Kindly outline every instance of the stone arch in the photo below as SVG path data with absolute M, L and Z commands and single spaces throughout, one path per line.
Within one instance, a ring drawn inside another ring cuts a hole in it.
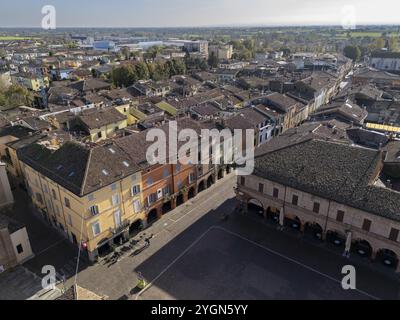
M 191 187 L 188 192 L 188 199 L 191 199 L 195 197 L 195 188 L 193 187 Z
M 249 198 L 247 202 L 247 211 L 248 213 L 257 215 L 261 217 L 264 217 L 264 207 L 261 201 L 257 199 L 253 198 Z
M 157 208 L 156 210 L 155 208 L 151 210 L 147 215 L 147 221 L 148 225 L 150 225 L 154 223 L 154 222 L 158 220 L 158 215 Z
M 176 201 L 176 207 L 177 207 L 183 204 L 184 202 L 184 197 L 183 193 L 181 193 L 177 196 Z
M 399 258 L 395 252 L 389 249 L 379 249 L 376 256 L 376 261 L 378 261 L 382 263 L 385 266 L 395 269 L 397 269 L 399 262 Z
M 323 229 L 318 223 L 314 222 L 306 222 L 304 226 L 304 231 L 305 235 L 308 235 L 315 238 L 319 240 L 322 240 L 323 238 Z
M 198 193 L 199 193 L 205 190 L 205 183 L 203 179 L 199 184 L 198 187 Z
M 168 200 L 170 201 L 165 202 L 162 207 L 162 214 L 165 214 L 172 210 L 172 200 Z
M 284 225 L 292 229 L 296 230 L 301 231 L 302 225 L 301 219 L 299 217 L 295 216 L 290 217 L 286 216 L 285 215 L 284 221 Z
M 143 221 L 140 219 L 136 219 L 129 227 L 129 234 L 131 235 L 135 235 L 140 232 L 143 228 Z
M 207 188 L 211 187 L 214 183 L 214 179 L 213 175 L 210 175 L 207 179 Z
M 353 244 L 352 248 L 355 253 L 362 257 L 368 258 L 372 256 L 373 250 L 373 248 L 371 244 L 366 240 L 362 239 L 357 239 Z
M 272 206 L 269 206 L 266 211 L 266 216 L 267 220 L 275 224 L 279 224 L 280 212 L 281 211 L 277 208 Z
M 344 235 L 337 231 L 333 230 L 328 230 L 326 233 L 326 241 L 331 244 L 338 247 L 342 247 L 344 248 L 346 244 L 346 235 Z
M 222 168 L 221 167 L 218 171 L 217 179 L 219 180 L 223 178 L 224 176 L 224 169 Z

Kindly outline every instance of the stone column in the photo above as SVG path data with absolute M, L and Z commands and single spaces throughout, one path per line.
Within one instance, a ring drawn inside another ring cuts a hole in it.
M 98 250 L 96 249 L 93 251 L 87 251 L 88 255 L 88 258 L 90 262 L 96 262 L 97 260 L 98 254 Z
M 157 213 L 157 217 L 159 220 L 162 216 L 162 206 L 163 205 L 159 206 L 156 208 Z
M 343 255 L 344 256 L 349 257 L 350 255 L 352 240 L 352 234 L 351 232 L 347 232 L 347 235 L 345 245 L 345 249 Z
M 279 219 L 279 224 L 281 229 L 285 228 L 284 227 L 284 210 L 283 206 L 280 210 Z
M 128 229 L 124 231 L 123 233 L 123 237 L 126 241 L 127 240 L 130 238 L 129 232 L 129 229 Z

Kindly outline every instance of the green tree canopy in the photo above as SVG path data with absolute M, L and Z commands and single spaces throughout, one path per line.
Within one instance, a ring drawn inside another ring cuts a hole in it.
M 14 84 L 7 88 L 3 86 L 0 87 L 0 103 L 1 109 L 8 109 L 21 106 L 25 106 L 32 107 L 34 99 L 32 92 L 25 88 L 17 84 Z
M 347 57 L 353 60 L 353 61 L 357 61 L 360 59 L 361 55 L 361 51 L 359 47 L 357 46 L 346 46 L 344 49 L 343 54 Z

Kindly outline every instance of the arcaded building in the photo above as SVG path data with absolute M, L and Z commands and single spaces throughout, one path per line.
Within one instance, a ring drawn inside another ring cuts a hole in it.
M 385 166 L 388 153 L 382 150 L 375 150 L 347 144 L 310 137 L 272 149 L 266 149 L 265 153 L 259 152 L 255 161 L 255 170 L 251 176 L 238 177 L 237 196 L 243 212 L 258 215 L 283 228 L 291 228 L 312 235 L 320 241 L 327 241 L 349 251 L 382 264 L 400 272 L 399 260 L 400 254 L 400 192 L 393 187 L 395 181 L 389 179 Z

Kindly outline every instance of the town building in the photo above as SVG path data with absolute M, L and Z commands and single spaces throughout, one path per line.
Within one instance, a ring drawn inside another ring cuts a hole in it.
M 254 173 L 250 176 L 238 177 L 237 198 L 246 213 L 260 216 L 282 227 L 298 230 L 321 241 L 324 240 L 337 246 L 341 246 L 344 251 L 351 251 L 363 257 L 367 257 L 399 271 L 400 246 L 399 242 L 400 218 L 398 210 L 400 206 L 400 193 L 392 188 L 386 180 L 387 171 L 384 175 L 386 154 L 381 150 L 376 150 L 315 138 L 299 141 L 271 150 L 260 148 L 256 156 Z
M 138 230 L 139 226 L 135 221 L 144 220 L 142 189 L 142 181 L 140 169 L 116 144 L 111 142 L 98 146 L 88 146 L 74 142 L 67 142 L 56 150 L 51 150 L 43 145 L 33 144 L 19 150 L 18 154 L 24 174 L 26 186 L 34 204 L 42 214 L 43 218 L 56 228 L 76 245 L 81 245 L 87 253 L 90 259 L 94 260 L 112 247 L 114 243 L 119 244 L 121 239 Z
M 399 73 L 400 71 L 400 53 L 398 52 L 391 52 L 382 50 L 380 51 L 376 51 L 372 53 L 369 59 L 369 66 L 376 69 L 389 72 L 395 72 Z
M 49 87 L 50 81 L 48 77 L 34 74 L 24 73 L 19 73 L 17 74 L 13 74 L 11 75 L 11 79 L 13 84 L 18 84 L 32 91 L 37 92 L 41 91 L 41 90 Z
M 79 114 L 77 118 L 78 125 L 82 126 L 82 130 L 90 137 L 90 141 L 95 142 L 106 139 L 113 135 L 117 131 L 127 127 L 127 116 L 122 113 L 111 107 L 112 108 L 99 109 L 87 110 Z
M 233 51 L 233 46 L 231 45 L 222 45 L 224 46 L 216 45 L 210 45 L 209 48 L 209 55 L 213 55 L 219 59 L 220 60 L 228 60 L 232 59 Z
M 0 274 L 5 271 L 14 267 L 19 264 L 22 264 L 30 259 L 34 256 L 31 247 L 28 235 L 25 226 L 21 224 L 15 220 L 4 214 L 0 212 Z

